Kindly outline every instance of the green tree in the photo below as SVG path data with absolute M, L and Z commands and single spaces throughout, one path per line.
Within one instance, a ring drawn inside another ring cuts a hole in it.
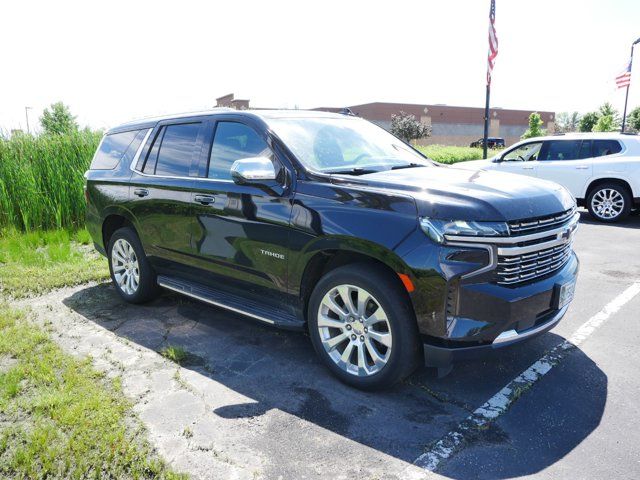
M 619 128 L 615 125 L 615 121 L 612 115 L 601 115 L 594 127 L 592 131 L 597 132 L 608 132 L 615 131 Z
M 572 112 L 561 112 L 557 114 L 556 119 L 556 131 L 559 133 L 563 133 L 574 132 L 578 130 L 580 118 L 580 114 L 576 111 Z
M 636 132 L 640 131 L 640 107 L 637 107 L 631 111 L 627 116 L 627 125 L 625 128 Z
M 57 102 L 50 105 L 50 107 L 45 109 L 40 119 L 41 126 L 46 134 L 64 134 L 73 132 L 78 130 L 78 125 L 75 120 L 76 117 L 72 115 L 68 107 L 61 102 Z
M 521 138 L 524 139 L 542 136 L 546 135 L 546 130 L 542 128 L 543 122 L 539 113 L 535 112 L 530 114 L 529 119 L 529 127 L 522 136 Z
M 415 116 L 402 111 L 396 115 L 392 115 L 392 120 L 390 129 L 391 133 L 407 142 L 430 136 L 431 134 L 431 127 L 417 120 Z
M 621 122 L 621 116 L 617 110 L 609 102 L 605 102 L 604 104 L 600 106 L 599 111 L 600 117 L 610 116 L 612 122 L 613 130 L 607 130 L 612 131 L 616 129 L 620 126 Z
M 600 116 L 598 112 L 588 112 L 582 116 L 579 122 L 579 132 L 591 132 L 598 121 Z

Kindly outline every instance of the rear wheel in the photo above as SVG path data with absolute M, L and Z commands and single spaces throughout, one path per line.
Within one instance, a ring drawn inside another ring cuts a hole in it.
M 107 253 L 112 281 L 121 297 L 129 303 L 143 303 L 156 297 L 159 292 L 155 273 L 146 256 L 136 233 L 131 227 L 124 227 L 115 231 L 109 241 Z
M 628 216 L 631 210 L 631 196 L 626 188 L 616 183 L 605 183 L 594 188 L 590 193 L 587 200 L 587 206 L 591 215 L 600 221 L 610 223 L 616 222 L 622 220 Z
M 361 389 L 375 389 L 389 387 L 411 373 L 417 364 L 419 347 L 416 323 L 406 295 L 387 273 L 375 267 L 362 264 L 345 266 L 330 272 L 319 281 L 310 298 L 308 315 L 310 334 L 315 350 L 328 368 L 345 383 Z

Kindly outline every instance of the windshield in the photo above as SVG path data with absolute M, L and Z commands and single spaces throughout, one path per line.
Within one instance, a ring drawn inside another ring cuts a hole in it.
M 366 173 L 391 169 L 419 166 L 431 166 L 430 162 L 395 137 L 376 125 L 363 120 L 351 117 L 342 118 L 281 118 L 269 119 L 268 123 L 274 132 L 278 135 L 305 166 L 313 170 L 328 173 Z

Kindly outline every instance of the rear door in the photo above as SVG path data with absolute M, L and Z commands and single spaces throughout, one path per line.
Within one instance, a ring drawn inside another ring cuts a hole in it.
M 539 154 L 537 173 L 539 178 L 556 182 L 566 187 L 574 197 L 579 198 L 593 173 L 592 151 L 592 140 L 570 139 L 566 140 L 558 139 L 545 141 Z
M 130 196 L 129 207 L 137 223 L 136 227 L 146 252 L 153 264 L 161 271 L 165 268 L 181 268 L 191 261 L 191 242 L 193 231 L 194 213 L 192 201 L 192 192 L 194 188 L 206 120 L 200 119 L 181 119 L 161 122 L 154 129 L 134 169 L 130 182 Z
M 289 224 L 293 198 L 292 179 L 284 163 L 285 159 L 260 125 L 245 117 L 215 116 L 216 120 L 207 125 L 207 144 L 200 172 L 201 177 L 196 183 L 192 198 L 195 215 L 195 228 L 192 238 L 192 248 L 197 257 L 200 270 L 198 281 L 205 282 L 216 288 L 255 297 L 264 302 L 280 305 L 285 297 L 287 277 Z M 268 185 L 238 185 L 232 180 L 230 170 L 235 160 L 258 156 L 270 157 L 279 174 L 278 180 Z

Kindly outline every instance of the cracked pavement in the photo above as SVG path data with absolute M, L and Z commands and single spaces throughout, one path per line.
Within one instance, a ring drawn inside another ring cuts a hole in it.
M 365 393 L 349 388 L 336 381 L 316 358 L 308 338 L 302 333 L 278 330 L 237 315 L 169 293 L 147 305 L 129 305 L 120 300 L 111 285 L 86 285 L 65 289 L 19 303 L 28 305 L 66 351 L 82 357 L 91 355 L 97 368 L 112 376 L 121 376 L 124 393 L 133 401 L 135 412 L 147 427 L 150 441 L 176 470 L 189 473 L 195 478 L 265 479 L 366 478 L 376 479 L 452 477 L 508 478 L 527 475 L 552 478 L 580 471 L 579 478 L 597 478 L 609 462 L 620 478 L 640 476 L 637 446 L 640 442 L 638 417 L 626 399 L 640 393 L 640 380 L 633 373 L 640 365 L 640 357 L 634 348 L 640 338 L 640 326 L 634 321 L 640 304 L 638 298 L 612 317 L 611 323 L 570 354 L 567 360 L 520 398 L 502 418 L 466 438 L 463 450 L 432 474 L 410 465 L 415 459 L 497 391 L 574 330 L 634 280 L 640 279 L 640 258 L 634 253 L 640 238 L 640 218 L 634 216 L 626 225 L 614 226 L 582 222 L 575 245 L 582 262 L 575 301 L 564 320 L 552 332 L 483 361 L 462 363 L 447 377 L 440 379 L 424 368 L 390 391 Z M 181 368 L 156 353 L 166 346 L 180 346 L 190 354 Z M 602 446 L 636 452 L 622 460 L 602 454 Z M 607 355 L 614 345 L 623 347 L 624 355 Z M 621 437 L 615 429 L 626 424 L 630 430 Z M 616 239 L 616 249 L 610 249 L 612 234 Z M 619 325 L 628 325 L 623 335 Z

